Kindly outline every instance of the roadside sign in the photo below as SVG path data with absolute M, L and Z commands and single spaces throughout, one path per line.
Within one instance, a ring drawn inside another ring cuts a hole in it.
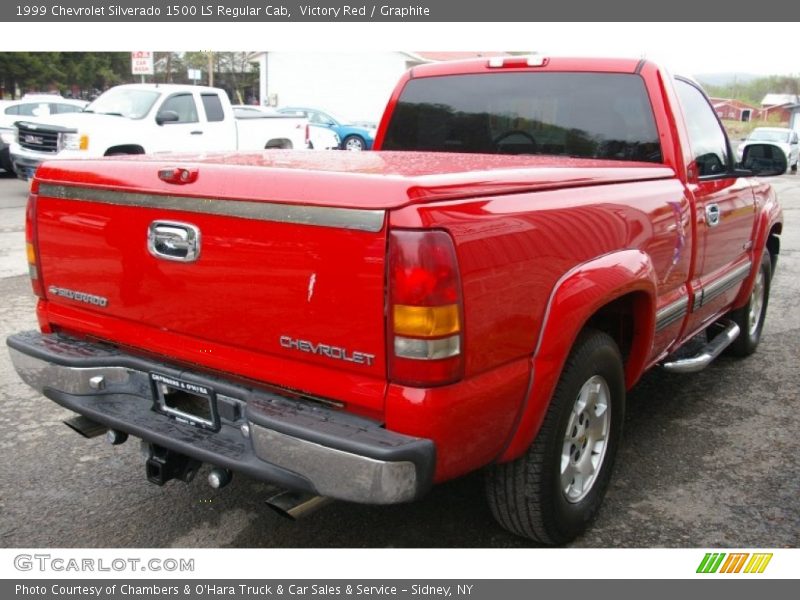
M 131 53 L 131 66 L 133 75 L 154 75 L 153 56 L 153 52 L 145 51 L 136 51 Z
M 200 69 L 194 69 L 190 68 L 186 71 L 188 71 L 188 78 L 193 81 L 196 82 L 202 78 L 202 74 Z

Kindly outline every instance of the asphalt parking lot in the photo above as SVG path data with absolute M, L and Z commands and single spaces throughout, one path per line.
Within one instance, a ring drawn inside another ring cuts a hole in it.
M 766 326 L 759 352 L 744 361 L 723 357 L 701 374 L 679 376 L 651 370 L 629 396 L 625 438 L 606 500 L 594 527 L 572 545 L 576 547 L 796 547 L 800 545 L 800 318 L 797 301 L 800 291 L 800 176 L 786 175 L 774 180 L 784 207 L 786 222 L 777 274 L 773 284 Z M 71 414 L 35 393 L 18 379 L 4 350 L 0 350 L 0 453 L 0 547 L 528 547 L 530 543 L 505 532 L 495 524 L 484 501 L 480 473 L 436 488 L 424 500 L 408 505 L 375 508 L 337 502 L 298 522 L 285 521 L 264 506 L 267 486 L 239 476 L 224 490 L 211 490 L 203 472 L 189 485 L 174 481 L 160 488 L 147 483 L 137 442 L 111 447 L 101 437 L 85 441 L 61 423 Z M 0 340 L 13 332 L 36 327 L 24 252 L 24 211 L 26 184 L 10 178 L 0 178 Z

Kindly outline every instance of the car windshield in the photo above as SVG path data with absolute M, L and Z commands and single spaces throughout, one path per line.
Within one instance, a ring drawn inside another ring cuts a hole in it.
M 789 142 L 790 131 L 756 129 L 751 134 L 749 138 L 751 140 L 757 141 L 780 142 Z
M 348 121 L 340 118 L 339 117 L 328 112 L 324 112 L 313 109 L 309 109 L 303 112 L 307 112 L 310 124 L 320 124 L 322 125 L 331 123 L 340 124 L 348 123 Z
M 501 154 L 558 155 L 584 158 L 662 162 L 661 148 L 652 110 L 642 79 L 638 75 L 606 73 L 534 73 L 526 72 L 458 75 L 412 79 L 405 85 L 387 129 L 382 149 Z
M 106 114 L 120 116 L 131 119 L 142 119 L 148 114 L 159 95 L 158 91 L 124 88 L 113 88 L 100 96 L 86 108 L 84 112 L 91 112 L 99 114 Z

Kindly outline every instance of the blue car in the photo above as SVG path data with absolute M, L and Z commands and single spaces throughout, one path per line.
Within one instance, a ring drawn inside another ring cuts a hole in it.
M 371 149 L 374 141 L 376 127 L 369 124 L 359 124 L 351 123 L 344 119 L 338 118 L 328 112 L 313 108 L 301 107 L 284 107 L 277 110 L 281 113 L 308 117 L 310 124 L 332 128 L 337 133 L 341 141 L 340 148 L 349 151 L 362 151 Z

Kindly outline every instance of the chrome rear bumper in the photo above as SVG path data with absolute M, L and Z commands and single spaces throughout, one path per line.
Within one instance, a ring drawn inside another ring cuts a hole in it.
M 427 491 L 432 481 L 435 453 L 433 441 L 388 432 L 377 423 L 322 406 L 199 373 L 182 370 L 169 365 L 124 353 L 113 347 L 50 334 L 26 332 L 7 338 L 11 359 L 22 380 L 52 400 L 109 428 L 124 432 L 199 460 L 289 488 L 348 501 L 375 504 L 401 503 L 415 499 Z M 218 405 L 219 425 L 217 432 L 199 428 L 154 411 L 153 371 L 214 389 Z

